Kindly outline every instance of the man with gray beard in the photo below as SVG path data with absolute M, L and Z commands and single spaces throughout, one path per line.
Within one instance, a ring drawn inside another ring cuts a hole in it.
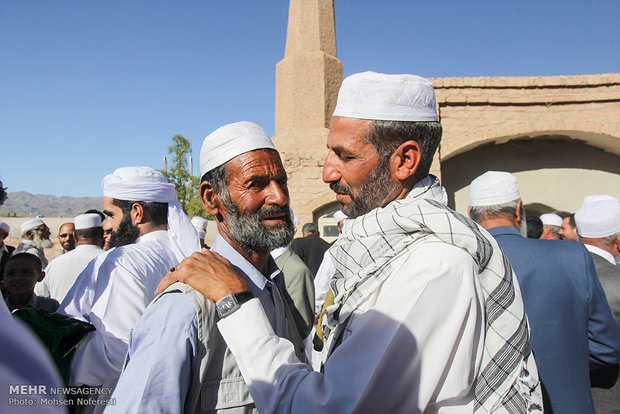
M 298 356 L 304 358 L 303 344 L 283 294 L 284 285 L 282 275 L 270 255 L 271 250 L 289 244 L 295 231 L 289 213 L 289 200 L 286 174 L 279 155 L 266 132 L 258 125 L 248 122 L 239 122 L 221 127 L 205 138 L 200 155 L 201 176 L 200 195 L 205 211 L 216 218 L 218 234 L 210 251 L 204 250 L 184 260 L 177 271 L 198 267 L 195 271 L 202 271 L 200 257 L 215 252 L 228 259 L 250 288 L 230 296 L 215 304 L 187 285 L 180 283 L 173 284 L 156 298 L 132 330 L 126 366 L 113 395 L 116 405 L 107 407 L 106 412 L 130 413 L 151 412 L 214 412 L 255 413 L 256 407 L 234 358 L 216 327 L 217 321 L 236 310 L 240 304 L 257 297 L 264 308 L 275 333 L 292 341 Z
M 22 241 L 15 250 L 13 254 L 24 253 L 28 253 L 36 255 L 41 261 L 43 270 L 47 266 L 48 262 L 45 256 L 44 251 L 45 248 L 51 248 L 54 244 L 50 239 L 51 234 L 48 226 L 39 218 L 36 218 L 22 223 L 21 227 L 22 237 Z

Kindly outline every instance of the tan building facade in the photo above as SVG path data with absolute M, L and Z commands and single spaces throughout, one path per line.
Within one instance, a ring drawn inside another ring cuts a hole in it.
M 620 197 L 620 74 L 528 77 L 432 78 L 436 91 L 439 115 L 444 130 L 441 146 L 431 171 L 440 177 L 449 194 L 451 205 L 461 212 L 466 212 L 468 200 L 468 184 L 477 176 L 488 170 L 499 170 L 513 172 L 518 178 L 524 203 L 530 212 L 539 213 L 555 210 L 576 211 L 585 195 L 604 193 Z M 342 66 L 336 57 L 333 0 L 291 0 L 285 57 L 276 67 L 276 134 L 273 140 L 280 151 L 289 176 L 289 188 L 294 211 L 303 223 L 312 221 L 327 225 L 334 224 L 330 216 L 338 208 L 331 191 L 322 181 L 321 172 L 326 150 L 327 129 L 342 78 Z M 334 231 L 334 227 L 327 227 L 325 236 Z

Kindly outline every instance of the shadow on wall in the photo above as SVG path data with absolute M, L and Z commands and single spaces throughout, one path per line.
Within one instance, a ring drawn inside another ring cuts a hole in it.
M 513 173 L 542 170 L 564 170 L 568 169 L 597 171 L 602 172 L 620 177 L 620 157 L 566 136 L 547 136 L 534 139 L 527 137 L 510 141 L 504 144 L 489 144 L 478 147 L 441 162 L 442 183 L 448 193 L 450 207 L 459 209 L 459 202 L 456 193 L 468 186 L 474 178 L 489 170 L 506 171 Z M 541 182 L 542 191 L 565 193 L 572 192 L 579 193 L 579 197 L 597 192 L 589 190 L 587 185 L 580 185 L 587 188 L 576 188 L 577 183 L 569 179 L 563 182 Z M 547 208 L 558 208 L 561 206 L 548 206 L 549 203 L 543 202 Z M 528 200 L 524 198 L 524 202 L 533 203 L 540 200 Z

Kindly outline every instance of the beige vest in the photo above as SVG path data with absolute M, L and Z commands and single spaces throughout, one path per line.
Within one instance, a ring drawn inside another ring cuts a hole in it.
M 221 336 L 216 324 L 219 318 L 214 304 L 208 300 L 201 294 L 186 284 L 178 282 L 170 286 L 166 291 L 181 291 L 191 299 L 197 312 L 198 341 L 190 389 L 184 407 L 184 413 L 208 413 L 219 412 L 235 414 L 248 413 L 257 413 L 253 400 L 232 353 Z M 305 361 L 303 343 L 298 334 L 290 311 L 286 307 L 287 335 L 295 346 L 296 352 L 301 359 Z

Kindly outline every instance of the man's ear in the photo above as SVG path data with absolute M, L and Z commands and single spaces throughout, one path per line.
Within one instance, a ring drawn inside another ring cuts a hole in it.
M 203 181 L 200 185 L 199 192 L 202 204 L 206 212 L 211 215 L 217 217 L 220 212 L 222 204 L 220 196 L 211 183 L 207 181 Z
M 142 224 L 146 222 L 148 218 L 148 214 L 143 207 L 143 206 L 138 203 L 133 203 L 130 210 L 131 221 L 133 226 L 137 226 L 138 224 Z
M 40 275 L 37 280 L 37 282 L 41 282 L 45 277 L 45 275 L 46 275 L 44 271 L 42 271 L 41 270 Z
M 392 171 L 395 178 L 401 181 L 405 181 L 414 175 L 418 168 L 421 160 L 421 149 L 418 143 L 412 140 L 408 140 L 401 144 L 394 152 L 390 161 Z
M 515 218 L 517 222 L 517 224 L 521 224 L 520 223 L 523 218 L 521 214 L 522 210 L 522 200 L 519 200 L 516 207 L 516 214 Z

